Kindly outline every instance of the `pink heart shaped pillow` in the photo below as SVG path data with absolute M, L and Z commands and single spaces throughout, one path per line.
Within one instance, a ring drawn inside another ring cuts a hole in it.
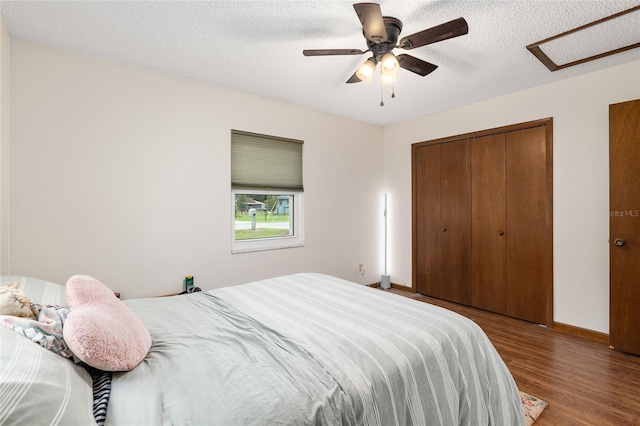
M 90 366 L 106 371 L 129 371 L 139 364 L 146 356 L 151 346 L 151 338 L 147 329 L 137 316 L 106 286 L 91 276 L 76 275 L 70 278 L 66 285 L 66 296 L 70 312 L 63 328 L 63 336 L 68 346 L 75 355 Z

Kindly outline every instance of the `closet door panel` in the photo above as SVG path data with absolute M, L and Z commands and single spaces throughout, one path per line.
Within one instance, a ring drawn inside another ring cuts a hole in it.
M 442 294 L 442 298 L 458 303 L 471 305 L 471 247 L 470 152 L 469 139 L 441 144 L 441 214 L 442 219 L 441 226 L 442 280 L 446 294 Z
M 538 323 L 546 323 L 546 300 L 544 288 L 547 278 L 547 266 L 546 240 L 549 228 L 546 222 L 547 187 L 546 182 L 546 130 L 543 126 L 506 133 L 506 190 L 507 227 L 506 231 L 507 241 L 507 315 Z
M 505 152 L 505 133 L 473 139 L 471 143 L 472 245 L 472 306 L 499 313 L 506 313 L 506 237 Z
M 440 226 L 441 220 L 441 212 L 440 145 L 415 148 L 414 155 L 414 193 L 416 218 L 415 219 L 415 245 L 416 291 L 422 294 L 438 297 L 442 297 L 441 290 L 443 288 L 441 268 L 441 230 Z

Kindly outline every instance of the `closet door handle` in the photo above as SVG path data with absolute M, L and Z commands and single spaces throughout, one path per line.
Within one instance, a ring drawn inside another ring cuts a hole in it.
M 623 246 L 625 244 L 625 240 L 620 238 L 615 238 L 614 241 L 614 245 L 619 246 Z
M 442 232 L 446 232 L 447 230 L 447 229 L 445 226 L 442 230 Z
M 498 235 L 503 236 L 504 235 L 504 231 L 500 231 L 499 230 Z

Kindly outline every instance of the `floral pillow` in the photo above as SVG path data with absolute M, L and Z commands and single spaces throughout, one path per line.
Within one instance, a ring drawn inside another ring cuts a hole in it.
M 11 316 L 0 316 L 0 324 L 37 343 L 41 346 L 65 358 L 73 358 L 73 354 L 64 340 L 63 335 L 63 325 L 70 311 L 65 307 L 53 305 L 47 306 L 31 303 L 30 305 L 32 314 L 31 318 Z

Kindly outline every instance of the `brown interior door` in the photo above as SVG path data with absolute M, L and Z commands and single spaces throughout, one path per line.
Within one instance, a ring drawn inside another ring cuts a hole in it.
M 506 133 L 506 206 L 507 227 L 506 231 L 507 243 L 506 279 L 507 285 L 507 315 L 542 324 L 546 324 L 546 295 L 544 287 L 547 280 L 548 263 L 547 246 L 548 229 L 547 216 L 547 173 L 546 130 L 545 125 L 522 130 Z
M 472 244 L 472 306 L 503 314 L 506 313 L 506 247 L 505 166 L 505 135 L 502 133 L 473 139 L 471 144 Z
M 640 355 L 640 186 L 638 182 L 640 169 L 640 99 L 609 106 L 610 145 L 610 344 L 614 349 Z
M 442 267 L 444 290 L 443 299 L 467 305 L 471 305 L 471 215 L 470 148 L 469 139 L 441 144 L 441 171 L 442 235 L 441 239 Z

